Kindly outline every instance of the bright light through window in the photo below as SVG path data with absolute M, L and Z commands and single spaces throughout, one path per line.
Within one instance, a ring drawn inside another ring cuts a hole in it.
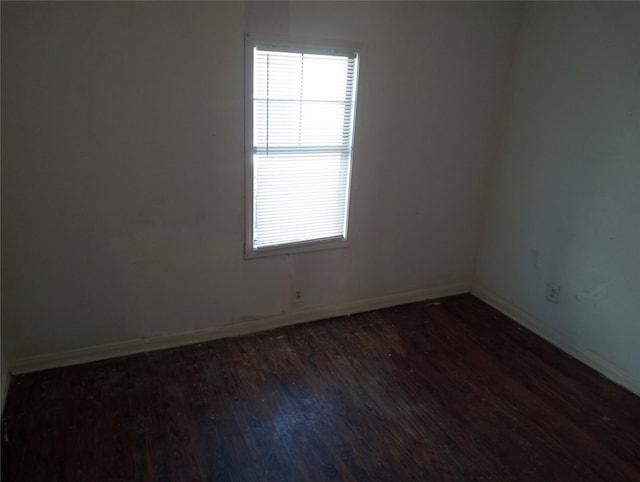
M 253 197 L 252 250 L 320 241 L 346 239 L 357 70 L 357 54 L 331 51 L 309 51 L 255 44 L 253 51 L 253 146 L 252 153 Z

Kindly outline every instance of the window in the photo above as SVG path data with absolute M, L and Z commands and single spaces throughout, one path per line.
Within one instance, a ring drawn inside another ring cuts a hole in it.
M 247 116 L 248 167 L 247 172 L 248 216 L 247 255 L 286 251 L 347 241 L 348 212 L 358 61 L 357 53 L 341 50 L 300 47 L 284 44 L 257 43 L 249 41 L 248 46 L 247 84 L 248 89 Z

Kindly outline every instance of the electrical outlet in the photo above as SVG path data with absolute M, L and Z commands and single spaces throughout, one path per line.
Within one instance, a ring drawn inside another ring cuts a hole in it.
M 560 292 L 560 288 L 558 285 L 554 284 L 548 284 L 547 287 L 547 294 L 546 296 L 548 301 L 552 303 L 558 303 Z
M 303 292 L 301 288 L 294 288 L 292 292 L 292 303 L 296 304 L 297 303 L 301 303 L 303 300 Z

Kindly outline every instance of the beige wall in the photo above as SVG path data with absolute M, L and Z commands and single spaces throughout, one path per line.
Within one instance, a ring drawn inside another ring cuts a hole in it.
M 493 151 L 493 133 L 510 61 L 518 8 L 508 4 L 412 3 L 285 3 L 272 6 L 206 2 L 182 3 L 2 3 L 2 328 L 7 360 L 114 342 L 223 326 L 232 322 L 433 286 L 470 282 L 480 227 L 483 188 Z M 346 249 L 249 260 L 243 260 L 244 213 L 243 196 L 243 35 L 245 31 L 356 41 L 363 45 L 351 211 L 352 246 Z M 291 305 L 291 284 L 303 286 L 305 302 Z
M 516 57 L 509 87 L 509 105 L 504 121 L 504 141 L 495 166 L 489 207 L 475 276 L 484 289 L 531 317 L 536 328 L 585 360 L 640 393 L 640 310 L 637 302 L 640 280 L 640 3 L 536 3 L 527 5 L 523 12 Z M 558 304 L 546 302 L 545 290 L 549 282 L 561 286 Z

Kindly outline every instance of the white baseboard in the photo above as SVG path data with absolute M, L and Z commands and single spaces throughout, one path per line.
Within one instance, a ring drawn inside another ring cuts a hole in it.
M 470 282 L 462 282 L 450 284 L 430 287 L 341 303 L 333 305 L 317 307 L 234 323 L 204 330 L 103 344 L 58 352 L 22 357 L 7 357 L 7 366 L 11 373 L 18 374 L 59 367 L 79 364 L 121 356 L 199 343 L 217 339 L 242 335 L 290 325 L 385 308 L 391 306 L 470 292 Z
M 612 381 L 640 396 L 640 381 L 627 372 L 596 353 L 584 347 L 577 345 L 564 334 L 550 327 L 493 292 L 479 283 L 472 282 L 471 293 L 552 344 L 600 373 Z

